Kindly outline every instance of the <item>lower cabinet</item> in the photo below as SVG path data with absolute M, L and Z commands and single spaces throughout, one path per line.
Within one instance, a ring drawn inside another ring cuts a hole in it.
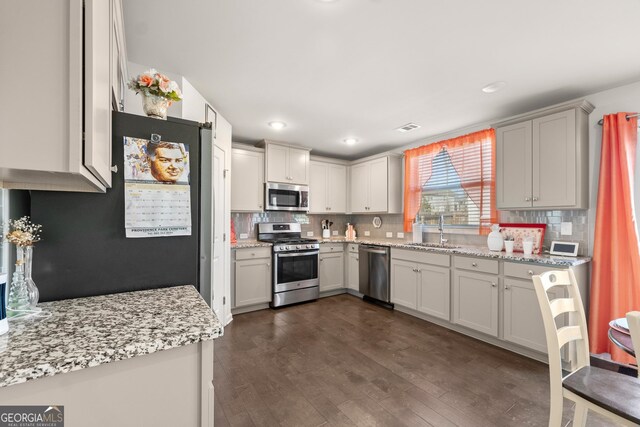
M 542 317 L 534 287 L 531 280 L 523 280 L 508 278 L 504 278 L 504 303 L 503 307 L 504 335 L 504 340 L 530 348 L 547 354 L 546 336 Z M 564 296 L 559 289 L 551 288 L 548 292 L 550 299 L 560 298 Z
M 495 275 L 471 272 L 455 268 L 454 273 L 453 296 L 453 314 L 452 321 L 457 324 L 498 338 L 499 305 L 498 279 Z
M 321 252 L 319 256 L 319 270 L 320 292 L 344 288 L 344 256 L 343 252 L 331 253 L 323 253 Z
M 352 290 L 359 291 L 359 256 L 357 252 L 356 253 L 348 252 L 347 255 L 347 287 Z
M 395 259 L 391 260 L 391 302 L 436 317 L 446 320 L 450 320 L 450 272 L 449 268 Z
M 269 257 L 245 259 L 239 260 L 236 255 L 235 268 L 235 301 L 234 308 L 270 302 L 272 295 L 272 283 L 270 249 L 264 252 L 269 254 Z M 250 251 L 250 249 L 241 249 L 244 251 Z M 250 253 L 256 253 L 255 250 Z

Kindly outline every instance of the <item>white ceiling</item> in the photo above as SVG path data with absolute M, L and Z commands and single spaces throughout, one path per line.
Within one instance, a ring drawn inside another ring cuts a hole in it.
M 527 1 L 501 0 L 339 0 L 332 2 L 312 0 L 123 0 L 128 60 L 185 76 L 233 126 L 234 141 L 255 141 L 266 138 L 311 146 L 315 153 L 348 158 L 361 157 L 466 126 L 513 115 L 640 79 L 639 30 L 640 0 L 547 0 Z M 482 86 L 500 79 L 509 83 L 505 89 L 492 95 L 481 92 Z M 423 127 L 403 135 L 394 129 L 411 121 Z M 270 129 L 266 122 L 283 119 L 288 125 L 282 132 Z M 341 142 L 349 136 L 360 140 L 351 148 Z

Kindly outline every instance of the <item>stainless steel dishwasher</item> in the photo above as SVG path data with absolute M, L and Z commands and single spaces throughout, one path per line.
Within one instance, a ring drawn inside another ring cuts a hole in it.
M 364 295 L 364 299 L 375 300 L 374 302 L 381 302 L 387 306 L 391 306 L 390 301 L 390 247 L 375 245 L 359 244 L 359 291 Z

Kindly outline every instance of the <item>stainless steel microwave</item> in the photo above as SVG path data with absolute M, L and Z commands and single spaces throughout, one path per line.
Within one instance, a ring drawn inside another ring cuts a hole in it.
M 309 212 L 309 186 L 275 183 L 265 183 L 265 206 L 266 210 L 275 211 L 294 211 Z

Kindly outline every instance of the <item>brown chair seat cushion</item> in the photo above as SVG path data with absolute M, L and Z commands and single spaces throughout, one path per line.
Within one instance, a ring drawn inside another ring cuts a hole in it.
M 640 379 L 591 366 L 581 368 L 563 381 L 563 387 L 590 402 L 639 425 L 640 423 Z

